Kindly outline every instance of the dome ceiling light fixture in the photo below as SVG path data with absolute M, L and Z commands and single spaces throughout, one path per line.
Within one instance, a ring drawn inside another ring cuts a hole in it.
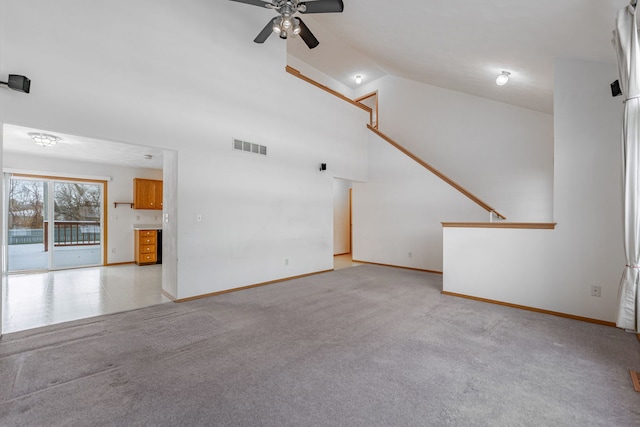
M 267 24 L 254 40 L 255 43 L 264 43 L 272 33 L 278 34 L 281 39 L 300 36 L 307 46 L 312 49 L 318 46 L 319 42 L 310 30 L 300 18 L 294 17 L 296 13 L 306 14 L 319 13 L 338 13 L 343 12 L 344 6 L 342 0 L 316 0 L 312 1 L 288 0 L 274 0 L 270 1 L 254 0 L 229 0 L 232 1 L 262 7 L 276 11 L 280 15 L 275 18 L 269 20 Z
M 507 71 L 502 71 L 498 76 L 496 79 L 496 84 L 500 86 L 502 86 L 506 85 L 509 80 L 509 77 L 511 73 Z
M 28 134 L 30 138 L 34 141 L 34 143 L 42 147 L 52 147 L 54 146 L 63 139 L 57 136 L 44 133 L 33 132 L 29 132 Z
M 362 83 L 363 79 L 362 75 L 356 75 L 355 78 L 355 83 L 359 85 L 360 84 Z

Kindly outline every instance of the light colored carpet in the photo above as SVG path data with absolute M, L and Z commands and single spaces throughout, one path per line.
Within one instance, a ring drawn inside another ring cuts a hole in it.
M 635 337 L 618 329 L 440 295 L 441 277 L 433 274 L 367 265 L 181 304 L 168 304 L 7 335 L 0 341 L 0 426 L 80 425 L 128 425 L 331 426 L 635 426 L 640 425 L 640 395 L 633 391 L 627 369 L 640 369 L 640 347 Z

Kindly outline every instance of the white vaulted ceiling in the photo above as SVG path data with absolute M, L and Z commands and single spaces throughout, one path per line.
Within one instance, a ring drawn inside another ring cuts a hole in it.
M 616 63 L 611 40 L 617 10 L 628 4 L 628 0 L 407 0 L 400 1 L 380 0 L 344 0 L 344 13 L 304 15 L 303 19 L 321 42 L 316 49 L 310 50 L 299 40 L 288 40 L 288 53 L 351 87 L 356 87 L 352 77 L 361 73 L 369 80 L 388 74 L 548 113 L 553 110 L 554 58 L 561 57 Z M 508 86 L 498 87 L 494 80 L 502 69 L 512 72 Z M 282 42 L 274 37 L 268 43 Z
M 300 39 L 285 42 L 272 35 L 265 43 L 281 44 L 284 51 L 351 88 L 355 88 L 354 75 L 362 74 L 365 84 L 388 74 L 548 113 L 553 111 L 554 59 L 560 57 L 616 63 L 611 40 L 617 10 L 629 3 L 625 0 L 344 0 L 344 13 L 303 15 L 303 19 L 320 41 L 317 49 L 309 50 Z M 4 125 L 4 150 L 73 159 L 142 167 L 161 168 L 162 150 L 61 134 L 64 140 L 55 150 L 36 147 L 25 134 L 32 129 Z M 275 15 L 273 11 L 234 2 L 240 20 L 250 15 L 258 22 L 266 22 Z M 511 79 L 508 85 L 499 88 L 494 81 L 501 70 L 511 71 Z M 258 27 L 252 34 L 234 33 L 228 37 L 240 37 L 250 44 L 262 27 Z M 144 159 L 144 154 L 153 154 L 153 161 Z

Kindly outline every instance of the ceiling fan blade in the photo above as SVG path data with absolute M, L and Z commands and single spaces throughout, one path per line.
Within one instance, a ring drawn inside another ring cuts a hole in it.
M 342 0 L 317 0 L 313 1 L 301 2 L 300 5 L 304 5 L 307 9 L 303 12 L 301 9 L 299 13 L 338 13 L 343 12 L 344 6 Z
M 273 31 L 273 20 L 271 19 L 264 28 L 257 36 L 254 40 L 255 43 L 264 43 L 271 34 Z
M 263 1 L 261 0 L 229 0 L 231 1 L 243 3 L 256 6 L 268 8 L 269 6 L 266 5 L 272 5 L 272 3 Z
M 298 18 L 300 27 L 300 31 L 299 35 L 310 49 L 312 49 L 318 46 L 319 42 L 306 25 L 302 20 Z

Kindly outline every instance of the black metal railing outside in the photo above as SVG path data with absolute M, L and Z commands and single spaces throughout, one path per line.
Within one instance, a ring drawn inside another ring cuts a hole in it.
M 55 221 L 53 230 L 54 246 L 70 246 L 93 245 L 100 244 L 101 240 L 100 226 L 100 222 L 96 221 Z M 49 233 L 44 231 L 48 229 L 46 221 L 43 229 L 23 229 L 9 230 L 8 237 L 8 245 L 44 243 L 46 251 L 48 246 Z

